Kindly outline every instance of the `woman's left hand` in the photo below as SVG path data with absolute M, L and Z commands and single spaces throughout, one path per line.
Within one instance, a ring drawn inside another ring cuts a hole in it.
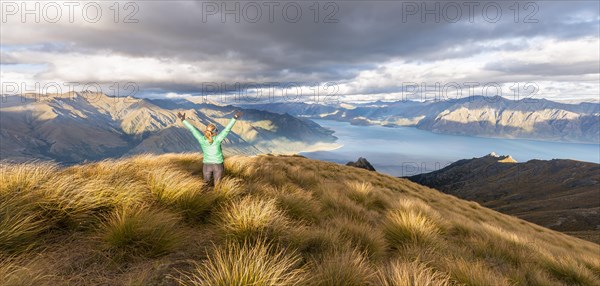
M 241 117 L 243 113 L 242 111 L 236 111 L 235 115 L 234 113 L 234 118 L 237 119 Z

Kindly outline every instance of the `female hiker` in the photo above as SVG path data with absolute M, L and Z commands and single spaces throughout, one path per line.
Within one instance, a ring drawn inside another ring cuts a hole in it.
M 224 170 L 222 149 L 221 148 L 221 143 L 228 134 L 238 118 L 242 116 L 242 111 L 236 111 L 233 117 L 223 131 L 219 133 L 217 127 L 212 123 L 207 125 L 203 134 L 190 123 L 186 119 L 185 113 L 178 113 L 177 116 L 190 131 L 199 143 L 203 153 L 203 177 L 205 182 L 210 183 L 212 174 L 214 177 L 214 186 L 220 180 Z

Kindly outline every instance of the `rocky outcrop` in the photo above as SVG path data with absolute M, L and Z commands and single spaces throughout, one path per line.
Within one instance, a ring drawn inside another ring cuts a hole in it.
M 372 166 L 368 160 L 360 156 L 356 162 L 349 162 L 345 165 L 350 166 L 366 169 L 372 171 L 376 171 L 374 167 Z

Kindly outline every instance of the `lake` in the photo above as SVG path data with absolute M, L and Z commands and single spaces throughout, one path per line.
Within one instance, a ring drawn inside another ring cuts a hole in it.
M 345 164 L 349 161 L 355 161 L 360 157 L 364 157 L 380 172 L 395 176 L 406 176 L 438 170 L 457 160 L 484 156 L 492 152 L 501 155 L 510 155 L 519 162 L 525 162 L 532 159 L 570 159 L 591 162 L 600 163 L 600 144 L 567 143 L 517 139 L 500 139 L 438 134 L 410 127 L 355 126 L 348 123 L 330 120 L 312 120 L 322 126 L 335 131 L 334 135 L 340 139 L 336 142 L 342 144 L 340 148 L 326 151 L 302 152 L 301 154 L 310 158 Z

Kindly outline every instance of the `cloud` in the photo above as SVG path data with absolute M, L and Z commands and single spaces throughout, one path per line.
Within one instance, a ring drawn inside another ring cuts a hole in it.
M 98 2 L 103 12 L 100 21 L 92 23 L 80 17 L 84 1 L 77 8 L 72 24 L 65 13 L 58 23 L 27 21 L 23 24 L 19 15 L 11 15 L 1 29 L 2 78 L 32 78 L 37 81 L 136 82 L 145 92 L 191 94 L 199 92 L 207 82 L 225 83 L 310 82 L 336 82 L 346 94 L 363 95 L 398 92 L 403 81 L 485 81 L 514 82 L 523 80 L 548 82 L 552 85 L 581 81 L 572 78 L 577 77 L 592 81 L 597 80 L 599 17 L 599 3 L 592 1 L 571 2 L 555 1 L 528 2 L 476 1 L 471 18 L 467 2 L 456 2 L 462 15 L 456 23 L 448 19 L 456 16 L 448 2 L 338 1 L 326 7 L 324 2 L 318 2 L 318 15 L 313 2 L 294 2 L 302 9 L 302 15 L 297 23 L 285 19 L 282 8 L 289 2 L 277 2 L 271 23 L 264 2 L 257 2 L 263 7 L 261 19 L 255 23 L 248 20 L 254 10 L 245 2 L 146 1 L 127 8 L 119 1 L 119 16 L 115 24 L 113 2 Z M 237 2 L 240 6 L 240 23 L 235 23 L 233 15 L 206 15 L 207 7 L 214 4 L 235 8 Z M 45 65 L 46 70 L 17 76 L 15 71 L 5 72 L 8 64 Z M 497 22 L 491 21 L 498 6 L 502 11 Z M 139 23 L 126 23 L 125 17 L 129 15 Z M 425 9 L 438 9 L 435 14 L 423 14 Z M 329 15 L 338 22 L 325 23 Z

